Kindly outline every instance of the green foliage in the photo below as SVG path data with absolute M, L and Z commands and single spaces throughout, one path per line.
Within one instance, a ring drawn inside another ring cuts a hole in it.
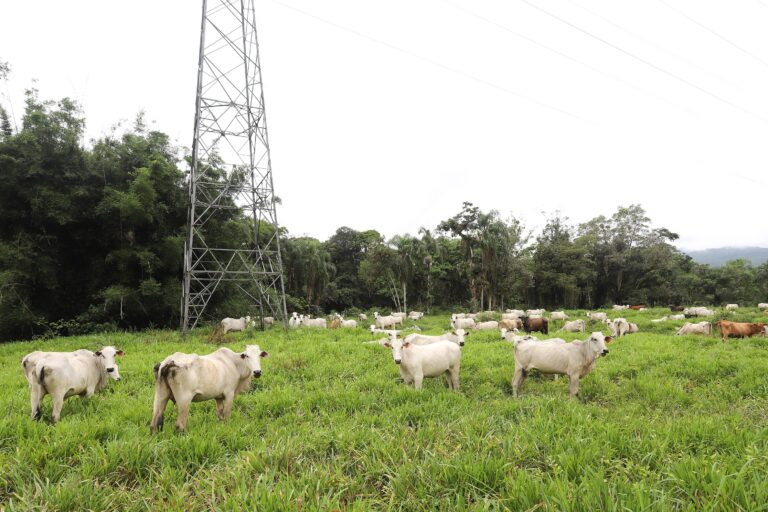
M 235 400 L 233 416 L 225 423 L 216 419 L 214 402 L 192 403 L 187 434 L 174 433 L 175 406 L 167 405 L 165 431 L 152 437 L 148 431 L 153 395 L 152 365 L 177 350 L 207 354 L 217 347 L 204 343 L 208 333 L 199 331 L 183 342 L 176 332 L 160 331 L 96 335 L 0 345 L 0 406 L 5 413 L 0 420 L 0 500 L 7 510 L 51 509 L 114 510 L 532 510 L 760 510 L 768 500 L 768 432 L 764 418 L 768 400 L 768 355 L 766 339 L 730 340 L 726 345 L 714 337 L 671 335 L 679 321 L 653 325 L 649 320 L 664 313 L 660 310 L 625 312 L 628 320 L 639 323 L 642 332 L 619 339 L 582 382 L 579 400 L 569 399 L 567 378 L 554 381 L 532 372 L 517 400 L 511 398 L 512 348 L 494 332 L 474 332 L 462 351 L 461 392 L 450 392 L 441 379 L 428 379 L 420 393 L 402 384 L 390 352 L 377 345 L 362 344 L 371 337 L 364 329 L 337 331 L 246 332 L 227 335 L 225 345 L 240 351 L 246 343 L 257 343 L 271 355 L 262 362 L 263 376 Z M 119 361 L 122 379 L 88 400 L 75 397 L 66 400 L 60 424 L 50 426 L 50 397 L 43 401 L 43 422 L 29 419 L 29 391 L 18 361 L 31 350 L 97 349 L 104 344 L 115 344 L 127 353 Z M 427 334 L 441 332 L 448 324 L 447 314 L 419 322 Z M 742 314 L 766 319 L 751 310 Z

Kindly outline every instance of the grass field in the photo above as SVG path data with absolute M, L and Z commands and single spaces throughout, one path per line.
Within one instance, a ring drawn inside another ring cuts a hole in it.
M 610 344 L 610 353 L 582 383 L 579 400 L 569 399 L 566 377 L 556 382 L 534 374 L 526 382 L 519 399 L 511 398 L 512 345 L 499 340 L 497 331 L 472 334 L 462 352 L 461 392 L 449 392 L 442 379 L 427 380 L 421 393 L 403 385 L 388 349 L 361 343 L 372 338 L 367 332 L 313 331 L 236 333 L 227 336 L 227 347 L 240 351 L 246 343 L 257 343 L 271 355 L 262 361 L 263 375 L 237 400 L 229 422 L 216 419 L 214 402 L 193 403 L 187 434 L 174 433 L 175 408 L 170 403 L 163 433 L 151 437 L 148 430 L 153 393 L 152 365 L 176 350 L 205 354 L 214 350 L 203 331 L 184 343 L 176 332 L 160 331 L 12 343 L 0 345 L 0 507 L 9 510 L 464 510 L 768 510 L 768 340 L 761 338 L 723 342 L 714 337 L 673 337 L 674 329 L 684 322 L 649 323 L 669 310 L 622 313 L 644 331 Z M 95 349 L 105 344 L 115 344 L 127 352 L 119 362 L 122 379 L 90 399 L 71 398 L 65 402 L 61 423 L 50 426 L 50 398 L 44 399 L 42 423 L 30 420 L 28 388 L 19 364 L 23 355 L 35 349 L 54 350 Z M 445 315 L 420 321 L 426 332 L 439 332 L 449 324 Z M 767 319 L 755 310 L 741 310 L 738 319 Z

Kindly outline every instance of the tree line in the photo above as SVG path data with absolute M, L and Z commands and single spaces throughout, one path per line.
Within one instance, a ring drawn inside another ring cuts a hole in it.
M 112 133 L 83 145 L 85 120 L 79 106 L 71 100 L 42 101 L 33 88 L 27 92 L 24 113 L 18 130 L 11 126 L 5 109 L 0 109 L 0 340 L 107 330 L 178 326 L 187 203 L 187 163 L 164 133 L 146 128 L 141 115 L 125 134 Z M 756 267 L 740 259 L 717 269 L 696 263 L 672 245 L 679 235 L 653 225 L 640 205 L 622 207 L 608 217 L 600 216 L 580 225 L 555 212 L 536 237 L 520 220 L 464 202 L 459 212 L 433 227 L 387 238 L 375 229 L 360 231 L 341 226 L 328 240 L 294 236 L 281 227 L 285 281 L 289 310 L 314 313 L 368 309 L 403 310 L 457 307 L 478 310 L 518 306 L 594 308 L 615 303 L 684 304 L 756 303 L 768 299 L 768 263 Z M 236 210 L 209 223 L 207 239 L 221 246 L 239 246 L 252 228 L 250 219 Z M 224 288 L 208 306 L 211 318 L 245 314 L 248 305 Z

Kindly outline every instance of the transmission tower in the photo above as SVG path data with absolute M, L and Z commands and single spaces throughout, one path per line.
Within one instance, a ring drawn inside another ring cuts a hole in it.
M 203 0 L 192 163 L 189 185 L 188 233 L 185 245 L 182 315 L 182 330 L 186 332 L 198 323 L 216 290 L 225 282 L 228 290 L 239 290 L 261 317 L 273 316 L 286 322 L 286 310 L 279 235 L 271 166 L 253 0 Z M 205 227 L 238 214 L 243 211 L 250 219 L 248 242 L 238 246 L 227 246 L 212 232 L 208 237 L 211 242 L 206 242 Z

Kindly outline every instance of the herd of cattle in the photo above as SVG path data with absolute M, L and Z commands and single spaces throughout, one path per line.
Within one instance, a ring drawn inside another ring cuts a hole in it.
M 615 338 L 639 331 L 638 326 L 621 317 L 610 319 L 605 312 L 586 312 L 586 319 L 569 320 L 569 316 L 560 310 L 545 318 L 545 309 L 533 310 L 506 310 L 499 321 L 478 319 L 485 314 L 461 313 L 451 315 L 451 331 L 440 335 L 427 335 L 416 332 L 401 338 L 402 330 L 394 330 L 407 317 L 415 321 L 424 317 L 422 312 L 396 313 L 385 316 L 374 313 L 375 323 L 369 327 L 372 333 L 385 333 L 386 337 L 366 343 L 377 343 L 390 349 L 403 381 L 420 391 L 423 379 L 445 376 L 450 389 L 458 391 L 462 348 L 471 330 L 500 330 L 501 337 L 513 345 L 515 366 L 512 385 L 515 398 L 529 372 L 534 368 L 543 374 L 568 375 L 571 396 L 578 394 L 580 381 L 594 369 L 598 358 L 608 354 L 607 344 Z M 261 376 L 260 360 L 269 355 L 257 345 L 248 345 L 241 354 L 224 347 L 204 356 L 176 352 L 154 366 L 155 394 L 150 428 L 153 433 L 163 428 L 164 411 L 169 400 L 177 405 L 177 430 L 185 431 L 191 402 L 215 400 L 217 415 L 222 420 L 229 417 L 236 395 L 249 388 L 252 378 Z M 21 364 L 30 389 L 32 418 L 41 419 L 41 400 L 49 393 L 52 398 L 52 422 L 59 422 L 64 399 L 73 396 L 89 397 L 105 387 L 110 379 L 121 380 L 115 357 L 124 355 L 122 351 L 112 346 L 107 346 L 96 352 L 82 349 L 72 352 L 32 352 L 24 357 Z M 587 324 L 602 322 L 612 332 L 609 337 L 598 331 L 592 332 L 586 340 L 567 341 L 561 338 L 537 339 L 531 332 L 548 334 L 550 321 L 563 321 L 561 332 L 585 332 Z M 722 321 L 716 323 L 722 339 L 768 334 L 768 324 Z M 237 319 L 227 318 L 220 323 L 224 332 L 241 331 L 256 324 L 249 316 Z M 669 315 L 650 322 L 714 315 L 713 310 L 705 308 L 682 308 L 682 315 Z M 696 324 L 687 322 L 676 334 L 712 334 L 712 323 L 705 321 Z M 327 327 L 326 319 L 300 316 L 294 313 L 290 319 L 299 323 L 292 326 Z M 356 327 L 358 322 L 335 315 L 330 319 L 333 328 Z M 614 311 L 629 309 L 642 311 L 645 305 L 613 307 Z M 726 310 L 735 310 L 739 305 L 727 305 Z M 760 303 L 759 308 L 768 309 L 768 304 Z M 368 320 L 361 314 L 360 321 Z

